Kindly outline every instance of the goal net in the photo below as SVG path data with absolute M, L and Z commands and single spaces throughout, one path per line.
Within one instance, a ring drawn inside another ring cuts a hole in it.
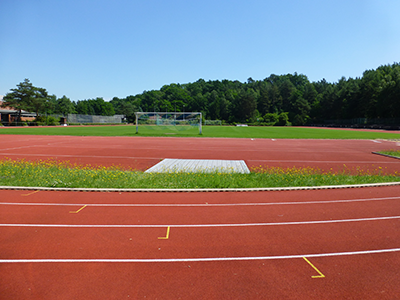
M 198 112 L 135 112 L 136 120 L 136 133 L 139 133 L 139 124 L 141 127 L 148 126 L 162 126 L 168 130 L 178 131 L 184 130 L 188 130 L 194 126 L 199 128 L 199 134 L 202 134 L 202 113 Z

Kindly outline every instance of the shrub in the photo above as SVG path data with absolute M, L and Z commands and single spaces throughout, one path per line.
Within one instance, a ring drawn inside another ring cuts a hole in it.
M 289 121 L 288 112 L 283 112 L 279 114 L 279 119 L 277 123 L 275 124 L 278 126 L 291 126 L 291 123 Z
M 265 114 L 263 118 L 265 123 L 266 123 L 270 126 L 272 126 L 276 124 L 279 120 L 279 118 L 278 114 L 274 113 L 269 113 Z
M 59 124 L 59 119 L 54 118 L 56 117 L 50 116 L 48 117 L 47 118 L 47 125 L 55 125 Z
M 38 124 L 42 124 L 46 122 L 46 117 L 44 116 L 37 116 L 35 119 L 35 120 Z

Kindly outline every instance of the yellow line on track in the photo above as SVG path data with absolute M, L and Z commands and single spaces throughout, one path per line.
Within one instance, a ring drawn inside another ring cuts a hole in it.
M 322 274 L 309 260 L 305 257 L 302 258 L 312 267 L 317 271 L 319 275 L 317 276 L 310 276 L 313 278 L 325 278 L 325 275 Z
M 71 211 L 68 213 L 78 213 L 86 207 L 88 205 L 85 205 L 76 211 Z
M 28 196 L 36 193 L 40 191 L 38 190 L 35 191 L 27 194 L 23 194 L 20 196 Z
M 167 232 L 165 237 L 158 237 L 158 239 L 169 239 L 170 227 L 169 225 L 167 228 Z

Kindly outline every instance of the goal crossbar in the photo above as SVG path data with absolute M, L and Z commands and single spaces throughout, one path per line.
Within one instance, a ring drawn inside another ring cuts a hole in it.
M 135 112 L 136 122 L 136 133 L 138 133 L 139 122 L 140 116 L 148 116 L 147 120 L 148 119 L 152 119 L 157 125 L 160 120 L 162 121 L 159 123 L 163 123 L 162 120 L 170 120 L 173 125 L 187 123 L 194 120 L 198 120 L 199 134 L 202 134 L 202 112 Z

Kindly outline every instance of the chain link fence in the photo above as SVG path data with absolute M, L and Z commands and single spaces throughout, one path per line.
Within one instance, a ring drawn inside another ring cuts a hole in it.
M 355 118 L 351 119 L 346 119 L 326 120 L 321 124 L 311 124 L 315 126 L 332 127 L 356 128 L 380 129 L 391 130 L 400 130 L 400 118 Z
M 125 122 L 125 116 L 123 115 L 106 116 L 94 115 L 71 114 L 68 114 L 67 118 L 67 122 L 70 123 L 88 124 L 95 123 L 105 124 L 110 123 L 116 124 L 119 123 L 123 123 L 124 120 Z

